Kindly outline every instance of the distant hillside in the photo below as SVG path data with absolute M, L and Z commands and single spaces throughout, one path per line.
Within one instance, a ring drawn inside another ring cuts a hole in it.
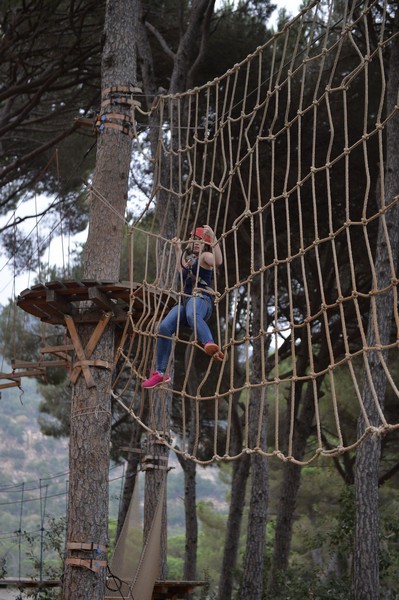
M 41 433 L 37 420 L 41 398 L 36 389 L 36 380 L 29 378 L 22 378 L 22 389 L 15 387 L 2 390 L 0 400 L 0 453 L 2 458 L 0 474 L 0 486 L 50 476 L 56 473 L 66 472 L 68 468 L 68 440 L 49 438 Z
M 42 435 L 37 421 L 41 399 L 34 379 L 24 378 L 22 391 L 15 387 L 2 390 L 0 400 L 0 454 L 1 458 L 0 481 L 0 577 L 2 570 L 9 577 L 26 577 L 37 576 L 37 565 L 44 542 L 54 539 L 54 533 L 57 529 L 63 547 L 65 518 L 67 513 L 68 469 L 68 440 L 52 438 Z M 171 470 L 168 475 L 168 534 L 170 539 L 178 540 L 184 533 L 184 476 L 176 457 L 171 452 L 170 459 Z M 212 502 L 214 510 L 220 513 L 227 513 L 226 492 L 228 487 L 220 480 L 218 467 L 197 468 L 197 499 Z M 123 484 L 124 465 L 110 468 L 110 517 L 116 521 Z M 59 560 L 51 543 L 46 548 L 43 558 L 47 568 L 59 569 Z M 180 556 L 179 542 L 177 546 L 177 559 L 172 559 L 174 576 L 181 576 L 183 560 Z M 141 491 L 145 487 L 141 479 Z
M 46 485 L 52 494 L 59 498 L 59 506 L 56 510 L 65 513 L 65 498 L 68 476 L 68 440 L 49 437 L 42 434 L 37 421 L 41 399 L 36 388 L 36 380 L 24 377 L 21 391 L 16 387 L 2 390 L 0 400 L 0 455 L 2 459 L 0 473 L 0 492 L 16 485 L 18 490 L 21 486 L 28 487 L 33 481 L 40 485 Z M 184 488 L 183 473 L 172 452 L 169 462 L 173 467 L 168 476 L 168 500 L 169 526 L 174 530 L 184 527 L 184 508 L 183 504 Z M 197 474 L 197 491 L 198 499 L 211 501 L 217 510 L 226 511 L 226 497 L 227 486 L 220 481 L 217 467 L 199 468 Z M 123 467 L 118 467 L 110 470 L 110 503 L 111 515 L 116 518 L 122 485 Z

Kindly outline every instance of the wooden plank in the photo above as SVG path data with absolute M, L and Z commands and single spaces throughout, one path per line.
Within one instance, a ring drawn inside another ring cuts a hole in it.
M 5 389 L 13 387 L 20 387 L 21 385 L 21 380 L 17 378 L 16 378 L 12 381 L 10 381 L 4 384 L 0 383 L 0 390 L 3 389 Z M 2 378 L 1 375 L 0 378 Z
M 34 306 L 39 309 L 45 314 L 46 314 L 48 318 L 52 316 L 54 316 L 58 318 L 63 317 L 63 313 L 58 310 L 54 304 L 55 303 L 50 303 L 46 302 L 46 298 L 43 299 L 38 301 L 38 300 L 35 301 Z
M 64 280 L 63 282 L 65 286 L 68 290 L 76 290 L 76 294 L 79 290 L 84 290 L 85 287 L 81 282 L 73 280 Z
M 36 301 L 29 301 L 27 300 L 24 305 L 17 303 L 23 309 L 33 315 L 38 317 L 42 320 L 46 321 L 52 316 L 50 311 L 46 310 L 45 303 L 43 306 Z
M 46 370 L 43 368 L 37 368 L 39 369 L 27 370 L 18 372 L 17 376 L 22 377 L 42 377 L 46 376 Z
M 152 595 L 153 600 L 174 600 L 185 597 L 189 593 L 193 591 L 197 587 L 205 586 L 206 582 L 200 581 L 197 582 L 193 581 L 161 581 L 157 580 L 154 585 L 153 596 Z
M 52 353 L 65 352 L 71 351 L 75 350 L 73 344 L 64 344 L 66 345 L 52 346 L 43 346 L 39 348 L 40 353 Z
M 63 317 L 66 314 L 73 315 L 76 311 L 72 304 L 59 296 L 55 290 L 47 290 L 46 297 L 46 306 L 50 308 L 50 310 L 55 311 L 55 313 Z
M 84 350 L 83 350 L 75 328 L 75 339 L 71 336 L 79 361 L 85 361 L 90 358 L 103 332 L 112 316 L 111 311 L 102 315 Z M 88 367 L 83 364 L 73 369 L 70 375 L 70 379 L 73 384 L 75 384 L 80 374 L 80 370 L 88 369 Z M 71 325 L 68 318 L 67 323 L 69 332 Z M 78 343 L 80 355 L 78 354 L 77 341 Z M 92 380 L 91 373 L 90 376 Z
M 12 367 L 15 369 L 44 369 L 48 367 L 58 367 L 65 366 L 67 361 L 63 359 L 63 360 L 46 360 L 35 362 L 24 361 L 12 360 Z M 18 372 L 17 375 L 21 375 Z
M 21 588 L 42 588 L 57 587 L 61 586 L 61 581 L 57 579 L 58 580 L 38 580 L 23 578 L 7 578 L 0 579 L 0 588 L 14 587 Z
M 93 287 L 88 289 L 88 298 L 96 304 L 100 308 L 107 311 L 113 311 L 114 305 L 110 299 L 97 287 Z
M 84 286 L 87 287 L 96 286 L 100 286 L 101 284 L 102 283 L 98 281 L 93 279 L 85 279 L 81 281 Z
M 65 286 L 63 282 L 62 281 L 54 280 L 49 282 L 48 282 L 45 284 L 48 289 L 65 289 Z
M 89 324 L 98 323 L 103 313 L 101 311 L 101 313 L 97 311 L 96 311 L 91 312 L 78 313 L 74 316 L 74 320 L 76 324 Z M 53 323 L 53 321 L 49 320 L 48 323 Z M 59 322 L 55 323 L 53 324 L 57 324 Z
M 98 342 L 101 337 L 103 332 L 108 324 L 108 323 L 112 316 L 111 312 L 103 314 L 97 326 L 91 336 L 87 345 L 86 346 L 85 350 L 87 354 L 87 358 L 90 358 Z
M 65 315 L 65 321 L 73 344 L 77 355 L 79 360 L 83 362 L 79 368 L 78 377 L 81 369 L 82 371 L 88 388 L 92 388 L 96 386 L 88 366 L 84 364 L 84 362 L 86 359 L 85 353 L 82 346 L 72 317 L 68 315 Z M 70 377 L 73 376 L 71 372 Z
M 75 323 L 95 323 L 99 321 L 101 313 L 95 310 L 79 312 L 76 304 L 91 299 L 100 309 L 114 312 L 114 322 L 124 322 L 132 300 L 132 311 L 137 315 L 146 312 L 148 316 L 153 315 L 156 305 L 163 304 L 168 308 L 174 305 L 175 299 L 173 294 L 162 292 L 153 286 L 144 286 L 138 283 L 120 282 L 101 282 L 94 280 L 84 280 L 84 282 L 73 280 L 67 280 L 59 281 L 55 280 L 44 285 L 40 284 L 22 292 L 18 297 L 17 304 L 22 309 L 47 323 L 56 324 L 64 324 L 64 314 L 73 314 Z
M 25 361 L 16 359 L 12 359 L 11 361 L 11 365 L 13 369 L 20 368 L 25 368 L 23 369 L 30 368 L 34 367 L 32 368 L 38 367 L 39 363 L 40 362 L 29 361 Z

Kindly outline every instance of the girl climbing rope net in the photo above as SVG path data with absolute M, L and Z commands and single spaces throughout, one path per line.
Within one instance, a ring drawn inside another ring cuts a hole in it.
M 142 383 L 143 387 L 149 389 L 170 381 L 170 377 L 167 371 L 172 345 L 172 338 L 178 329 L 186 326 L 190 327 L 199 343 L 203 345 L 205 352 L 216 360 L 222 361 L 224 356 L 219 346 L 215 343 L 211 332 L 208 323 L 213 311 L 213 291 L 210 287 L 214 269 L 222 264 L 222 253 L 212 229 L 208 224 L 191 231 L 190 242 L 188 248 L 190 254 L 183 253 L 181 239 L 173 238 L 172 243 L 174 248 L 183 291 L 182 300 L 176 305 L 172 309 L 159 325 L 156 354 L 156 369 L 147 380 Z

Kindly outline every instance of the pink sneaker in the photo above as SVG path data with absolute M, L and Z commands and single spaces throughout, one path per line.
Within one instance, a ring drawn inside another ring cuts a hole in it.
M 145 388 L 150 389 L 155 387 L 158 386 L 163 383 L 167 383 L 170 381 L 170 377 L 168 374 L 162 375 L 156 371 L 154 372 L 153 372 L 149 378 L 142 383 L 142 387 Z
M 219 346 L 213 342 L 209 342 L 205 344 L 204 349 L 207 354 L 211 356 L 214 360 L 221 361 L 223 360 L 224 356 L 223 352 L 221 351 Z

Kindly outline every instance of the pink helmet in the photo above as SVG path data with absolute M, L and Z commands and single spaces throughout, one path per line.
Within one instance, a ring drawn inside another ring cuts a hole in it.
M 213 243 L 212 242 L 212 240 L 208 234 L 205 234 L 204 229 L 203 227 L 198 227 L 193 231 L 190 234 L 201 239 L 203 239 L 203 241 L 209 244 Z

